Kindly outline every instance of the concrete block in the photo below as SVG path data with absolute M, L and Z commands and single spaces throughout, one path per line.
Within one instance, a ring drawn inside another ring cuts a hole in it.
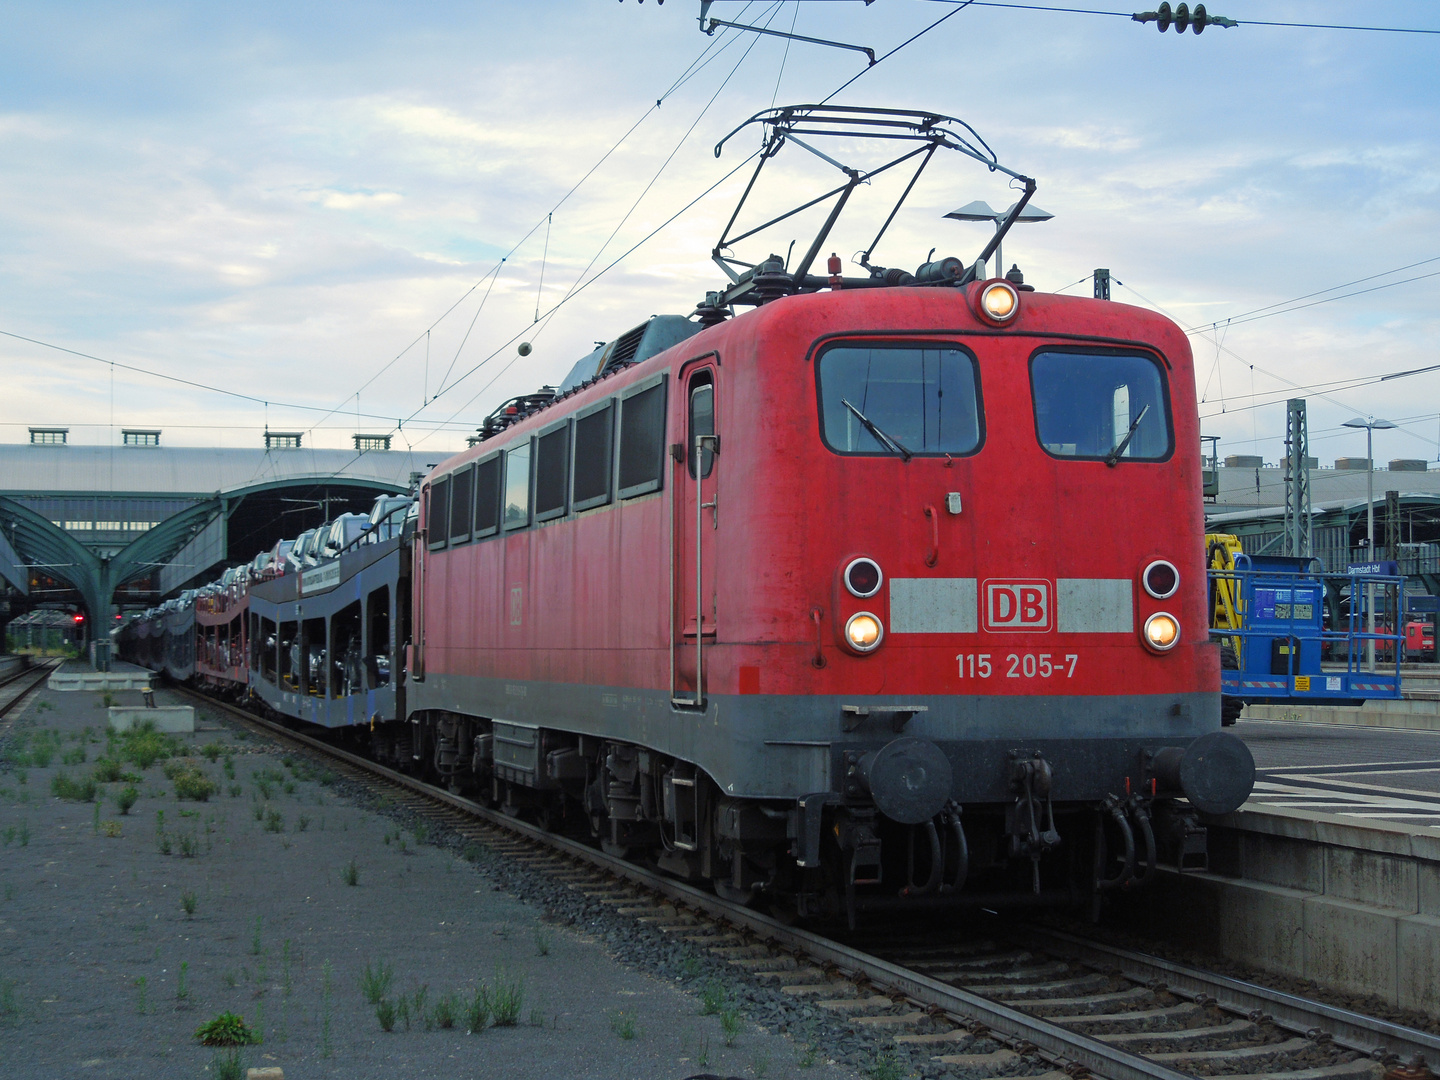
M 160 706 L 149 708 L 142 706 L 110 706 L 109 711 L 109 725 L 113 730 L 123 732 L 148 721 L 154 724 L 156 731 L 176 733 L 190 733 L 195 731 L 195 714 L 193 706 Z
M 283 1069 L 278 1067 L 263 1067 L 259 1068 L 247 1068 L 247 1080 L 284 1080 L 284 1076 Z
M 1397 1001 L 1397 937 L 1399 918 L 1396 912 L 1329 897 L 1310 897 L 1303 902 L 1305 954 L 1303 976 L 1334 990 L 1377 995 L 1391 1001 Z
M 1418 912 L 1418 864 L 1408 857 L 1380 851 L 1365 851 L 1350 847 L 1330 846 L 1325 849 L 1325 874 L 1323 891 L 1327 896 L 1356 901 L 1373 907 L 1396 909 L 1405 914 Z M 1394 839 L 1383 834 L 1372 834 L 1371 839 L 1378 842 L 1384 839 Z
M 1398 922 L 1397 948 L 1398 1004 L 1403 1008 L 1415 1009 L 1432 1016 L 1440 1014 L 1440 918 L 1424 915 L 1403 916 Z
M 1259 883 L 1240 881 L 1223 881 L 1220 891 L 1220 951 L 1225 957 L 1250 964 L 1267 971 L 1279 974 L 1302 975 L 1305 969 L 1305 904 L 1315 896 L 1303 891 Z
M 1440 864 L 1425 862 L 1418 865 L 1418 913 L 1423 915 L 1440 917 Z
M 1261 833 L 1243 833 L 1241 837 L 1243 857 L 1241 877 L 1247 880 L 1315 893 L 1326 893 L 1325 882 L 1326 852 L 1320 845 Z

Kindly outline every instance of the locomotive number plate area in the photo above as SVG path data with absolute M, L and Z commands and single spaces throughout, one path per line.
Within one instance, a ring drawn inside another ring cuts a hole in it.
M 1013 652 L 1009 653 L 962 653 L 957 655 L 959 678 L 964 679 L 988 679 L 992 677 L 1023 679 L 1069 679 L 1074 677 L 1077 669 L 1079 653 L 1051 653 Z

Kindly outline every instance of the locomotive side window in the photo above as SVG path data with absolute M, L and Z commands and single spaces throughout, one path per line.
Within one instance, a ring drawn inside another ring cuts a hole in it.
M 446 546 L 449 517 L 449 476 L 432 482 L 430 490 L 429 512 L 427 521 L 428 545 L 430 551 Z
M 689 411 L 688 466 L 691 477 L 696 477 L 697 469 L 695 440 L 697 436 L 715 435 L 714 386 L 708 373 L 697 376 L 691 383 L 690 407 Z M 698 468 L 700 477 L 708 477 L 713 469 L 714 459 L 714 446 L 708 442 L 702 446 Z
M 652 382 L 639 384 L 621 395 L 618 478 L 617 485 L 619 498 L 627 498 L 659 490 L 662 478 L 665 430 L 665 384 L 663 375 Z
M 498 531 L 500 515 L 500 476 L 501 458 L 498 454 L 476 464 L 474 534 L 477 539 L 492 535 Z
M 531 447 L 528 441 L 505 453 L 506 464 L 503 523 L 506 530 L 523 527 L 529 524 L 530 498 L 530 471 Z
M 817 363 L 822 438 L 830 449 L 840 454 L 883 455 L 966 455 L 977 451 L 984 435 L 976 361 L 969 352 L 957 347 L 898 344 L 859 345 L 847 342 L 825 349 Z
M 1169 456 L 1172 444 L 1168 396 L 1160 367 L 1151 357 L 1134 354 L 1056 351 L 1042 351 L 1031 360 L 1031 377 L 1038 439 L 1045 450 L 1053 456 L 1107 460 L 1163 460 Z
M 574 429 L 572 508 L 578 511 L 609 502 L 613 463 L 612 451 L 614 406 L 613 401 L 606 401 L 577 414 Z
M 565 514 L 568 480 L 570 426 L 568 419 L 549 431 L 542 433 L 536 441 L 535 492 L 535 518 L 537 522 L 561 516 Z
M 449 537 L 452 545 L 466 543 L 471 539 L 472 525 L 472 499 L 474 488 L 474 469 L 468 466 L 451 474 L 450 489 L 450 498 L 451 508 Z

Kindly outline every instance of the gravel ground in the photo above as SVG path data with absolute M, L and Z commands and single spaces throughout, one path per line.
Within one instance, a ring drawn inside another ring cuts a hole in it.
M 53 797 L 53 778 L 84 779 L 107 748 L 100 694 L 41 692 L 24 706 L 0 744 L 0 1070 L 3 1077 L 213 1077 L 222 1073 L 215 1051 L 197 1043 L 195 1028 L 225 1010 L 240 1014 L 265 1040 L 240 1052 L 246 1067 L 282 1066 L 287 1078 L 346 1077 L 680 1078 L 702 1073 L 750 1077 L 843 1078 L 943 1073 L 923 1052 L 915 1056 L 736 973 L 734 969 L 553 882 L 433 828 L 317 767 L 200 710 L 200 732 L 180 738 L 182 754 L 219 788 L 207 801 L 178 800 L 161 760 L 145 770 L 125 761 L 139 795 L 127 815 L 115 803 L 127 781 L 102 784 L 95 802 Z M 430 1028 L 437 1000 L 455 992 L 469 999 L 481 983 L 524 990 L 514 1027 Z M 412 1006 L 408 1030 L 401 1015 L 387 1034 L 361 991 L 362 975 L 383 968 L 393 973 L 385 1000 Z M 700 1015 L 706 989 L 733 1008 L 731 1046 L 719 1015 Z M 35 761 L 34 748 L 55 739 L 47 765 Z M 214 763 L 200 753 L 210 743 L 224 748 Z M 139 694 L 119 693 L 115 703 L 138 704 Z

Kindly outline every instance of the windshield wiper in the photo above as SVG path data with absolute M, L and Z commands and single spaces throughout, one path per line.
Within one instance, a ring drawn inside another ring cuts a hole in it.
M 901 455 L 903 461 L 907 463 L 913 457 L 913 453 L 883 431 L 847 400 L 842 398 L 842 403 L 866 428 L 881 444 L 892 451 Z
M 1148 412 L 1150 407 L 1147 403 L 1130 426 L 1125 436 L 1112 449 L 1106 456 L 1104 460 L 1107 466 L 1114 467 L 1132 440 L 1140 424 Z

